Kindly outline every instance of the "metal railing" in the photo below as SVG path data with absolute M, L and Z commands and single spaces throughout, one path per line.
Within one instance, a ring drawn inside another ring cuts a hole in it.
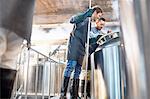
M 36 99 L 42 99 L 46 98 L 49 99 L 52 97 L 60 94 L 60 90 L 62 78 L 63 69 L 65 64 L 64 62 L 60 61 L 60 59 L 56 60 L 57 59 L 53 59 L 32 48 L 28 49 L 26 46 L 22 47 L 22 51 L 20 52 L 17 64 L 18 70 L 15 86 L 14 90 L 13 99 L 27 99 L 31 98 Z

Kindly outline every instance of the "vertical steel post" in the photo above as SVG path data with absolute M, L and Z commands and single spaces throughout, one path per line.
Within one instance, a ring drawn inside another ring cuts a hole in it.
M 91 24 L 90 26 L 91 20 L 91 18 L 89 18 L 88 29 L 87 39 L 86 48 L 86 70 L 85 77 L 85 81 L 84 94 L 84 99 L 86 99 L 86 94 L 87 80 L 87 75 L 88 63 L 89 49 L 89 38 L 90 28 Z M 89 8 L 91 8 L 91 0 L 89 0 Z

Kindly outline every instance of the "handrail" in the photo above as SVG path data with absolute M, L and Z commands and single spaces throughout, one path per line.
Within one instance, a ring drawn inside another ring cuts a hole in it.
M 52 58 L 47 56 L 40 52 L 31 47 L 29 47 L 29 49 L 30 49 L 35 52 L 47 58 L 48 59 L 50 59 L 47 61 L 52 61 L 58 63 L 64 64 L 65 66 L 66 63 L 59 60 L 52 59 Z M 28 48 L 27 46 L 25 44 L 24 46 Z
M 15 92 L 13 96 L 14 98 L 12 99 L 16 99 L 19 97 L 23 97 L 26 99 L 31 96 L 32 96 L 36 99 L 38 99 L 40 96 L 43 99 L 46 97 L 49 99 L 52 97 L 50 96 L 54 96 L 58 94 L 59 94 L 59 88 L 57 89 L 55 89 L 56 81 L 61 82 L 62 77 L 61 76 L 63 72 L 62 71 L 63 66 L 61 65 L 65 65 L 65 62 L 60 61 L 60 59 L 56 60 L 57 59 L 53 59 L 31 47 L 28 48 L 25 43 L 24 45 L 23 43 L 22 47 L 22 51 L 20 52 L 20 56 L 18 60 L 20 66 L 17 68 L 22 68 L 17 70 L 19 73 L 17 77 L 16 84 L 16 88 L 14 92 Z M 29 52 L 33 52 L 33 53 L 36 58 L 36 54 L 37 56 L 36 60 L 34 57 L 32 60 L 31 55 L 33 55 Z M 39 54 L 41 58 L 45 60 L 43 61 L 39 60 Z M 19 74 L 23 77 L 23 79 L 19 79 Z M 21 81 L 21 83 L 17 84 L 18 81 Z M 33 76 L 35 80 L 31 79 Z M 60 83 L 58 83 L 57 86 L 59 85 L 60 87 Z M 54 69 L 55 71 L 51 70 Z M 57 76 L 59 77 L 54 77 Z M 19 87 L 19 91 L 18 89 Z M 30 87 L 31 86 L 33 87 Z M 45 87 L 46 86 L 48 87 Z M 40 89 L 41 88 L 43 89 Z

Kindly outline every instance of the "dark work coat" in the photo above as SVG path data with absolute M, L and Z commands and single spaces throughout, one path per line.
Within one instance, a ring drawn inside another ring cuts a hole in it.
M 75 24 L 74 27 L 74 29 L 70 36 L 69 42 L 68 44 L 68 48 L 67 59 L 69 60 L 73 60 L 78 61 L 78 63 L 82 65 L 82 63 L 85 53 L 86 44 L 85 44 L 87 41 L 88 25 L 89 21 L 87 14 L 86 16 L 87 13 L 83 13 L 83 14 L 78 15 L 74 17 L 72 17 L 70 22 L 74 24 Z
M 32 21 L 33 17 L 34 7 L 35 0 L 0 0 L 0 27 L 2 27 L 9 30 L 14 32 L 21 37 L 25 39 L 29 42 L 30 41 L 32 26 Z

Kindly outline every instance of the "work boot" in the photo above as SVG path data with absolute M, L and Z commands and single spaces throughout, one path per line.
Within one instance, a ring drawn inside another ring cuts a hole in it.
M 85 80 L 81 80 L 81 97 L 84 97 L 84 92 Z
M 78 96 L 79 85 L 79 81 L 81 80 L 77 79 L 73 79 L 73 82 L 71 86 L 70 91 L 71 99 L 80 99 L 79 94 Z
M 9 69 L 0 68 L 0 85 L 1 89 L 0 94 L 0 99 L 10 99 L 11 97 L 12 92 L 14 83 L 16 76 L 16 72 L 18 71 Z
M 63 82 L 61 89 L 61 94 L 60 99 L 67 99 L 66 96 L 68 85 L 70 77 L 64 77 Z
M 90 99 L 91 95 L 91 81 L 89 80 L 87 80 L 87 84 L 86 93 L 87 97 L 89 97 Z
M 89 98 L 91 97 L 90 91 L 91 93 L 90 88 L 91 90 L 90 86 L 91 88 L 90 82 L 92 81 L 88 80 L 87 79 L 86 92 L 86 97 L 90 97 Z M 85 80 L 82 80 L 81 83 L 81 97 L 84 97 L 84 92 L 85 84 Z

